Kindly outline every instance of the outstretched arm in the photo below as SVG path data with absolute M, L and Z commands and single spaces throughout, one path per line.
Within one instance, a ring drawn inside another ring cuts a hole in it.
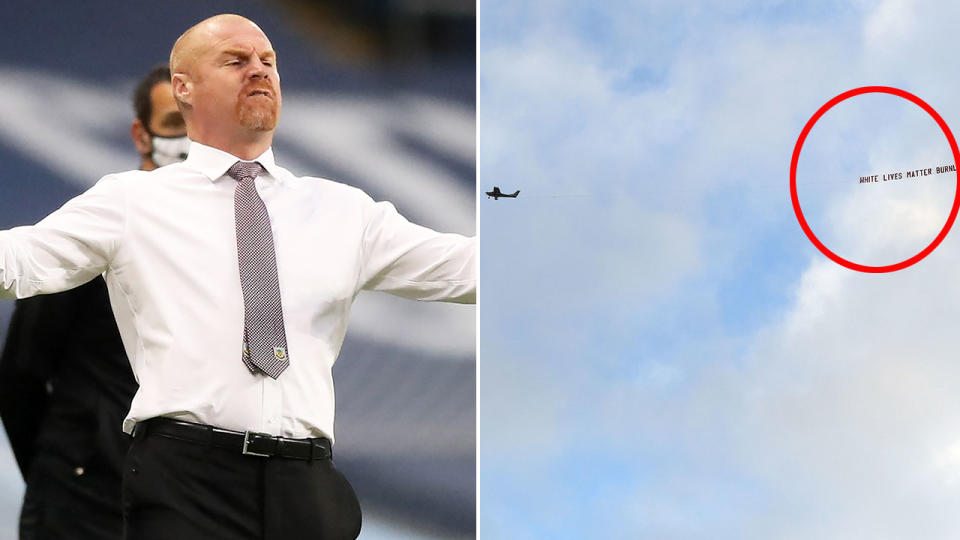
M 69 201 L 62 207 L 35 225 L 0 231 L 0 298 L 23 298 L 39 294 L 57 292 L 73 288 L 86 282 L 105 271 L 121 240 L 125 222 L 125 200 L 121 182 L 115 178 L 107 176 L 86 192 Z
M 476 303 L 476 238 L 449 233 L 442 233 L 411 223 L 398 213 L 390 202 L 371 203 L 368 208 L 363 240 L 363 264 L 360 280 L 361 288 L 389 292 L 396 295 L 419 300 Z

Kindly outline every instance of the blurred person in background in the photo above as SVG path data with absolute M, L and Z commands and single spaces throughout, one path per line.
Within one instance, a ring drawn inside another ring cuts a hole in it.
M 137 386 L 110 307 L 105 279 L 100 277 L 69 291 L 23 299 L 16 303 L 0 362 L 0 414 L 26 486 L 20 518 L 20 540 L 60 538 L 101 540 L 122 537 L 121 483 L 123 460 L 132 439 L 120 429 Z M 135 88 L 133 102 L 135 116 L 129 133 L 141 159 L 140 170 L 148 171 L 185 159 L 189 143 L 183 118 L 173 98 L 169 67 L 165 64 L 152 69 Z

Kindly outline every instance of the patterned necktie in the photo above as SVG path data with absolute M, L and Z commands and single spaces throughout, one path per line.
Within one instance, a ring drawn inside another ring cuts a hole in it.
M 251 372 L 261 371 L 276 379 L 289 365 L 272 231 L 266 207 L 256 190 L 255 178 L 265 171 L 259 163 L 237 161 L 226 173 L 238 182 L 235 189 L 235 214 L 239 267 L 245 312 L 244 345 L 242 359 Z

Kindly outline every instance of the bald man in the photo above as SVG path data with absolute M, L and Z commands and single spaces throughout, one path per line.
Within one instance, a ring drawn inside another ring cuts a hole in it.
M 128 539 L 354 539 L 360 532 L 361 516 L 356 494 L 332 463 L 334 396 L 331 370 L 344 339 L 350 308 L 359 290 L 378 290 L 418 300 L 474 303 L 476 292 L 475 239 L 437 232 L 409 223 L 387 202 L 376 202 L 356 188 L 319 178 L 295 176 L 275 162 L 271 147 L 282 104 L 276 54 L 265 34 L 253 22 L 236 15 L 220 15 L 198 23 L 179 38 L 171 51 L 172 87 L 191 142 L 187 160 L 148 172 L 132 171 L 110 175 L 35 226 L 0 231 L 0 297 L 23 297 L 69 289 L 104 273 L 123 343 L 140 386 L 122 427 L 135 438 L 126 459 L 123 490 L 126 533 Z

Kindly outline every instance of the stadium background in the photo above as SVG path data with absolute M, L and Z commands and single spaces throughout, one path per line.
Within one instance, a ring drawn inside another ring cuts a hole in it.
M 410 220 L 438 229 L 474 235 L 475 219 L 475 4 L 458 0 L 368 0 L 340 3 L 299 0 L 267 1 L 63 2 L 27 2 L 5 1 L 0 31 L 0 228 L 33 223 L 107 173 L 137 167 L 138 160 L 127 133 L 133 116 L 129 99 L 134 83 L 153 65 L 164 60 L 179 33 L 209 15 L 230 11 L 248 16 L 262 27 L 278 51 L 285 105 L 274 147 L 279 162 L 296 173 L 323 176 L 360 187 L 377 199 L 390 199 Z M 475 313 L 472 307 L 414 303 L 379 294 L 362 294 L 358 299 L 347 340 L 334 371 L 337 388 L 337 464 L 354 483 L 365 510 L 363 538 L 466 538 L 475 536 Z M 23 484 L 5 440 L 0 440 L 0 540 L 14 539 Z M 4 336 L 13 302 L 0 300 L 0 340 Z

